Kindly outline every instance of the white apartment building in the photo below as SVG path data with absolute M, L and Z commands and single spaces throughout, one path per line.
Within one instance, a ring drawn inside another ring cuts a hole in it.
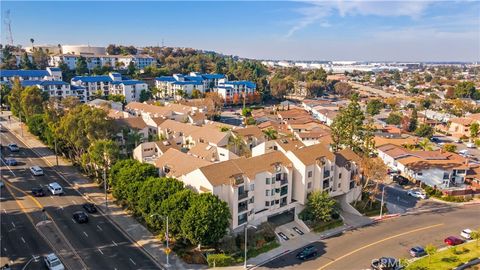
M 14 78 L 18 77 L 22 81 L 62 81 L 62 73 L 60 69 L 52 67 L 47 67 L 46 70 L 0 70 L 0 82 L 11 82 Z
M 77 76 L 72 78 L 71 82 L 72 86 L 81 87 L 85 88 L 85 100 L 90 101 L 94 99 L 94 92 L 101 91 L 102 95 L 106 96 L 110 94 L 119 94 L 125 96 L 126 102 L 138 101 L 142 90 L 148 91 L 148 85 L 142 81 L 136 80 L 123 80 L 121 74 L 112 72 L 108 75 L 92 76 Z
M 185 184 L 198 192 L 210 192 L 229 204 L 232 217 L 231 227 L 234 231 L 246 223 L 257 225 L 268 220 L 268 217 L 288 211 L 295 207 L 297 203 L 292 201 L 292 169 L 291 162 L 282 152 L 273 152 L 261 156 L 249 158 L 240 158 L 201 167 L 185 175 L 182 179 Z
M 224 79 L 220 79 L 218 85 L 214 91 L 218 93 L 224 100 L 226 104 L 237 103 L 241 103 L 245 100 L 245 103 L 251 103 L 255 101 L 255 95 L 259 95 L 256 91 L 256 84 L 250 81 L 227 81 Z
M 146 55 L 101 55 L 83 54 L 79 55 L 75 54 L 60 54 L 56 55 L 52 55 L 49 60 L 49 65 L 54 66 L 58 66 L 62 61 L 67 65 L 69 69 L 74 70 L 79 57 L 86 57 L 87 67 L 91 70 L 96 67 L 109 66 L 116 70 L 125 70 L 129 65 L 132 61 L 137 69 L 142 69 L 155 63 L 156 61 L 153 57 Z

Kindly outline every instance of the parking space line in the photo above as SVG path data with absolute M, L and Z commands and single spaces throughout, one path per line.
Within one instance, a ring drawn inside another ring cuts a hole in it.
M 82 233 L 87 237 L 88 237 L 88 234 L 85 232 Z
M 16 227 L 16 226 L 13 221 L 11 223 L 14 228 Z
M 103 231 L 102 228 L 98 225 L 95 226 L 101 231 Z
M 22 236 L 21 239 L 24 244 L 26 243 L 26 242 Z
M 136 264 L 130 257 L 129 259 L 135 266 Z
M 103 255 L 104 254 L 100 248 L 98 248 L 98 251 Z
M 112 243 L 116 246 L 118 246 L 116 242 L 112 240 Z

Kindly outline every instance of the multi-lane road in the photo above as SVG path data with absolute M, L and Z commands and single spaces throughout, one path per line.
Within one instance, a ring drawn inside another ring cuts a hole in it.
M 320 270 L 327 269 L 350 270 L 369 269 L 371 260 L 383 256 L 387 256 L 399 258 L 409 258 L 408 251 L 411 247 L 418 245 L 434 244 L 439 247 L 444 246 L 443 239 L 449 235 L 459 236 L 461 230 L 467 228 L 478 229 L 480 225 L 480 205 L 473 205 L 460 208 L 443 209 L 435 212 L 404 216 L 378 223 L 374 225 L 347 232 L 339 236 L 312 243 L 319 251 L 319 257 L 308 261 L 300 261 L 294 257 L 301 249 L 295 250 L 260 267 L 260 269 L 299 269 Z
M 54 169 L 50 167 L 30 149 L 8 131 L 4 130 L 0 135 L 0 139 L 3 146 L 2 158 L 13 157 L 19 162 L 18 166 L 6 166 L 2 160 L 1 169 L 1 179 L 6 185 L 1 191 L 1 258 L 0 265 L 8 263 L 15 269 L 22 269 L 27 262 L 34 256 L 40 256 L 53 251 L 62 253 L 61 258 L 70 270 L 86 269 L 159 269 L 159 267 L 140 249 L 125 236 L 119 229 L 100 213 L 89 215 L 89 224 L 78 224 L 71 218 L 74 211 L 82 210 L 82 204 L 88 201 L 69 185 Z M 52 182 L 57 182 L 64 188 L 65 194 L 61 196 L 49 196 L 35 198 L 30 195 L 31 188 L 42 186 L 47 193 L 46 185 Z M 42 235 L 36 227 L 44 219 L 52 220 L 52 230 L 56 235 Z M 42 166 L 45 176 L 34 176 L 29 172 L 29 167 L 35 165 Z M 6 146 L 10 143 L 16 143 L 20 148 L 20 152 L 10 152 Z M 38 269 L 39 262 L 32 261 L 26 269 Z

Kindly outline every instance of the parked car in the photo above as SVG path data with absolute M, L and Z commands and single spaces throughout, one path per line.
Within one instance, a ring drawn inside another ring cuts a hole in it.
M 317 249 L 313 246 L 308 246 L 306 247 L 296 255 L 296 258 L 302 260 L 304 260 L 312 258 L 317 256 L 318 254 L 318 253 Z
M 440 142 L 439 138 L 435 137 L 431 137 L 430 141 L 434 143 L 439 143 Z
M 18 164 L 17 160 L 16 160 L 13 158 L 8 158 L 6 159 L 5 160 L 5 164 L 8 166 L 16 166 Z
M 35 187 L 37 188 L 33 188 L 32 187 L 31 192 L 34 197 L 41 197 L 45 196 L 45 193 L 42 187 Z
M 472 142 L 467 142 L 465 145 L 469 148 L 476 148 L 476 145 Z
M 464 240 L 461 239 L 454 236 L 450 236 L 444 239 L 444 243 L 450 246 L 453 246 L 458 245 L 464 243 Z
M 48 189 L 52 194 L 53 195 L 61 195 L 63 194 L 63 190 L 61 186 L 56 182 L 53 182 L 47 185 Z
M 396 270 L 401 269 L 401 267 L 398 260 L 394 258 L 390 257 L 380 257 L 382 258 L 372 260 L 371 267 L 372 269 L 377 270 Z
M 16 145 L 18 144 L 12 143 L 8 145 L 9 150 L 12 152 L 18 152 L 20 150 L 18 146 Z
M 406 178 L 400 175 L 394 175 L 392 180 L 400 185 L 407 185 L 409 182 L 410 181 Z
M 422 199 L 426 199 L 427 197 L 427 195 L 426 194 L 419 190 L 409 190 L 407 193 L 407 195 L 417 198 Z
M 465 239 L 469 240 L 471 239 L 471 235 L 472 231 L 471 229 L 465 229 L 461 232 L 460 236 L 464 238 Z
M 85 212 L 81 211 L 78 211 L 73 213 L 73 219 L 77 222 L 81 224 L 82 223 L 88 223 L 88 216 Z
M 44 257 L 44 261 L 46 265 L 49 270 L 63 270 L 65 269 L 64 266 L 58 257 L 54 253 L 50 253 Z
M 420 246 L 414 246 L 416 247 L 412 247 L 409 252 L 412 257 L 421 257 L 427 254 L 426 253 L 426 252 L 424 248 Z
M 94 204 L 92 203 L 85 203 L 84 205 L 83 203 L 83 208 L 89 213 L 93 213 L 97 212 L 97 210 Z
M 30 167 L 30 169 L 31 173 L 35 176 L 39 176 L 44 175 L 44 173 L 42 169 L 38 166 L 34 166 Z

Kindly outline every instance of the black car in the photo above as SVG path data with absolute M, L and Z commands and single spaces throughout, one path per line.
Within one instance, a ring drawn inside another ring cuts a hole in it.
M 375 270 L 397 270 L 402 269 L 398 260 L 394 258 L 390 257 L 382 257 L 378 259 L 374 259 L 371 264 L 371 268 Z
M 84 205 L 83 203 L 83 208 L 89 213 L 96 213 L 97 211 L 97 210 L 94 204 L 92 203 L 85 203 Z
M 406 178 L 400 175 L 394 175 L 393 177 L 393 181 L 399 184 L 400 185 L 407 185 L 409 182 L 410 181 Z
M 296 258 L 302 260 L 304 260 L 312 258 L 317 256 L 318 254 L 318 253 L 317 249 L 313 246 L 307 246 L 300 252 L 296 255 Z
M 39 187 L 35 188 L 32 188 L 31 191 L 32 195 L 36 197 L 41 197 L 45 196 L 45 192 L 44 192 L 43 188 Z
M 416 247 L 412 247 L 409 252 L 412 257 L 421 257 L 426 255 L 426 252 L 423 247 L 419 246 L 414 246 Z
M 78 211 L 73 214 L 73 218 L 76 222 L 81 223 L 87 223 L 88 221 L 88 216 L 85 212 L 81 211 Z
M 13 158 L 8 158 L 6 159 L 5 160 L 5 164 L 8 166 L 16 166 L 18 164 L 17 160 L 16 160 Z

